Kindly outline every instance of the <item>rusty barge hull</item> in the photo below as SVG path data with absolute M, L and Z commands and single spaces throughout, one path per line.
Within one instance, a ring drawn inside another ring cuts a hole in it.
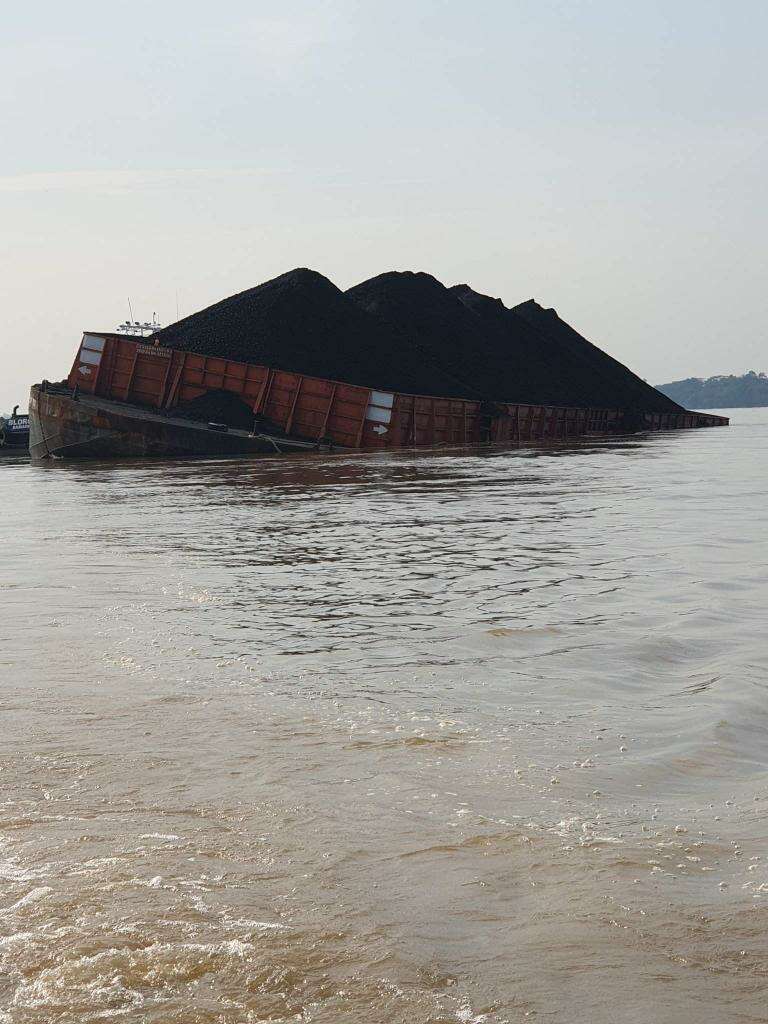
M 281 454 L 293 451 L 329 450 L 330 445 L 233 429 L 223 431 L 211 428 L 209 424 L 163 415 L 125 404 L 78 394 L 65 388 L 35 385 L 30 394 L 31 427 L 29 448 L 32 459 L 62 458 L 85 459 L 140 458 L 146 457 L 209 458 L 249 455 Z
M 142 339 L 115 334 L 85 333 L 66 383 L 34 386 L 30 399 L 30 447 L 33 457 L 105 458 L 157 456 L 190 457 L 269 454 L 324 448 L 376 451 L 404 448 L 487 443 L 512 446 L 642 430 L 669 430 L 728 425 L 726 417 L 696 412 L 665 413 L 631 412 L 618 408 L 593 408 L 496 403 L 395 393 L 302 375 L 273 368 L 165 348 Z M 230 392 L 254 412 L 254 431 L 224 430 L 183 417 L 182 407 L 210 392 Z

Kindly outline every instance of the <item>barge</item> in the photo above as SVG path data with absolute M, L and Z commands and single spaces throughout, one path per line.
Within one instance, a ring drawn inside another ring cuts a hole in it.
M 423 396 L 381 390 L 163 346 L 157 338 L 85 332 L 66 382 L 34 384 L 30 397 L 30 450 L 33 458 L 200 457 L 258 455 L 317 450 L 383 451 L 411 447 L 460 446 L 486 443 L 515 446 L 595 435 L 726 426 L 728 418 L 700 412 L 646 412 L 616 408 L 540 405 Z M 208 396 L 226 396 L 237 415 L 212 419 L 196 412 L 196 404 Z

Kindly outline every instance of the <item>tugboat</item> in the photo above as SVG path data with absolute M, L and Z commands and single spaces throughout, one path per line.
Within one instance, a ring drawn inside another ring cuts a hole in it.
M 29 416 L 17 413 L 20 406 L 16 405 L 8 418 L 0 417 L 0 453 L 5 454 L 23 454 L 29 451 L 30 422 Z

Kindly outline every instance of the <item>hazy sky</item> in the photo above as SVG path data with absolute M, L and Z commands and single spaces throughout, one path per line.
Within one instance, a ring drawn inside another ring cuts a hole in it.
M 385 269 L 424 269 L 450 284 L 464 281 L 511 304 L 534 296 L 653 383 L 686 376 L 768 369 L 764 350 L 766 315 L 767 62 L 768 4 L 754 0 L 609 0 L 460 0 L 359 0 L 71 2 L 14 4 L 4 10 L 0 62 L 0 276 L 5 323 L 0 342 L 0 411 L 26 398 L 30 382 L 67 374 L 82 329 L 111 329 L 127 315 L 127 295 L 137 316 L 175 320 L 177 292 L 182 315 L 296 266 L 313 266 L 344 288 Z

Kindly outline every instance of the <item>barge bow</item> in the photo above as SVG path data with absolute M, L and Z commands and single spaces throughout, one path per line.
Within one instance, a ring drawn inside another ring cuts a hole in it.
M 149 457 L 216 457 L 281 454 L 286 452 L 330 450 L 331 444 L 313 443 L 263 432 L 249 432 L 228 427 L 224 424 L 201 422 L 159 413 L 95 396 L 78 394 L 63 386 L 43 384 L 33 386 L 30 396 L 30 453 L 33 459 L 70 458 L 76 459 Z

